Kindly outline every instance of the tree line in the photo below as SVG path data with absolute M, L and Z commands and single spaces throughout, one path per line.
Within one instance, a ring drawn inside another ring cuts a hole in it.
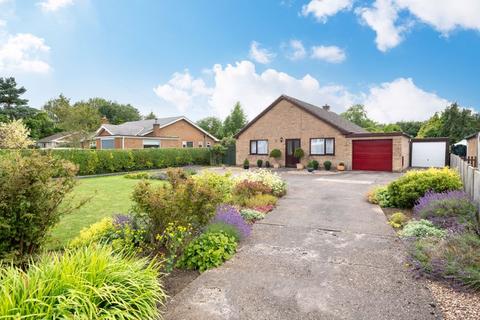
M 452 103 L 446 107 L 443 111 L 437 112 L 425 121 L 403 121 L 387 124 L 378 123 L 368 117 L 365 106 L 358 104 L 351 107 L 341 114 L 345 118 L 362 127 L 371 132 L 390 132 L 401 131 L 406 133 L 413 137 L 421 138 L 434 137 L 448 137 L 452 144 L 460 141 L 465 137 L 473 133 L 480 131 L 480 115 L 470 109 L 464 108 L 460 106 L 456 103 Z

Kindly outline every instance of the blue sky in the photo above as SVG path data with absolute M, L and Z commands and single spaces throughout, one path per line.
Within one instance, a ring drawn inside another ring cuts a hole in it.
M 480 3 L 476 0 L 312 0 L 212 1 L 42 0 L 0 0 L 0 76 L 12 75 L 28 89 L 27 97 L 33 107 L 41 107 L 45 101 L 62 93 L 74 101 L 97 96 L 135 105 L 144 113 L 152 111 L 159 116 L 184 114 L 195 120 L 208 115 L 225 116 L 236 100 L 243 104 L 251 119 L 280 94 L 285 93 L 319 105 L 327 103 L 340 113 L 353 103 L 364 103 L 370 115 L 378 121 L 423 120 L 453 100 L 464 106 L 475 109 L 480 108 L 479 76 L 480 72 Z

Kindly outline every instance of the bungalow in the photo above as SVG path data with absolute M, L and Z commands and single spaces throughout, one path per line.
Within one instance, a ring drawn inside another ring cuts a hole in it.
M 46 149 L 50 149 L 55 148 L 64 147 L 70 143 L 71 143 L 74 133 L 72 132 L 61 132 L 53 135 L 48 136 L 41 139 L 36 142 L 37 147 Z
M 240 165 L 246 158 L 254 165 L 258 159 L 267 160 L 271 150 L 278 149 L 283 153 L 279 161 L 281 166 L 293 167 L 300 161 L 294 157 L 294 150 L 299 147 L 303 149 L 306 156 L 301 161 L 305 166 L 309 160 L 315 159 L 321 164 L 328 159 L 334 166 L 342 162 L 348 170 L 401 171 L 409 167 L 410 151 L 410 137 L 402 132 L 382 133 L 371 133 L 331 111 L 329 106 L 319 107 L 286 95 L 282 95 L 243 128 L 236 136 L 237 141 L 236 148 L 236 160 Z
M 209 147 L 220 140 L 218 139 L 201 128 L 184 116 L 178 116 L 176 117 L 160 118 L 149 120 L 144 120 L 128 122 L 118 125 L 109 124 L 107 119 L 103 117 L 101 126 L 95 133 L 96 149 L 132 149 L 155 148 L 178 148 Z

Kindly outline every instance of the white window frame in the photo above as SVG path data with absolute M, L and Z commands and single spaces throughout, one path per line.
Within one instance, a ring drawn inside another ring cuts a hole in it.
M 310 141 L 310 155 L 313 156 L 322 156 L 327 155 L 334 156 L 335 154 L 335 138 L 328 137 L 330 138 L 311 138 Z M 316 140 L 323 140 L 323 150 L 320 151 L 320 153 L 314 153 L 313 150 L 312 145 L 313 147 L 313 141 L 315 141 Z M 327 152 L 327 140 L 332 142 L 332 148 L 331 152 Z

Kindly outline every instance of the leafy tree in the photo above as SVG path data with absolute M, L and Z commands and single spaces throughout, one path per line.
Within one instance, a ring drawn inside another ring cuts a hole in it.
M 29 128 L 30 132 L 30 137 L 36 140 L 49 136 L 56 133 L 60 131 L 55 125 L 53 121 L 46 112 L 42 111 L 43 112 L 38 112 L 35 116 L 25 119 L 25 125 Z
M 219 118 L 211 116 L 212 117 L 207 117 L 197 121 L 197 125 L 201 127 L 203 129 L 216 137 L 220 139 L 223 137 L 223 126 L 222 122 Z
M 63 123 L 69 115 L 71 108 L 70 99 L 66 98 L 64 95 L 60 94 L 58 98 L 50 99 L 43 107 L 43 109 L 52 120 L 57 124 Z
M 100 98 L 91 98 L 86 103 L 97 109 L 102 117 L 104 116 L 108 119 L 111 124 L 119 124 L 130 121 L 137 121 L 141 119 L 141 116 L 138 109 L 129 104 L 120 104 L 116 102 L 110 101 Z
M 29 137 L 29 129 L 24 125 L 22 119 L 18 120 L 14 120 L 10 122 L 4 123 L 0 123 L 0 149 L 22 149 L 27 148 L 33 144 L 33 141 Z
M 379 128 L 377 128 L 377 123 L 374 121 L 368 118 L 367 113 L 365 109 L 365 106 L 360 104 L 356 104 L 347 109 L 345 112 L 341 113 L 341 116 L 350 121 L 356 124 L 361 127 L 366 129 L 370 131 L 374 131 Z
M 230 114 L 225 118 L 223 126 L 223 136 L 233 136 L 239 132 L 247 123 L 247 118 L 245 112 L 241 106 L 240 102 L 237 102 L 234 107 Z
M 17 88 L 17 84 L 15 78 L 11 77 L 7 78 L 0 77 L 0 107 L 6 110 L 17 107 L 26 107 L 29 101 L 25 99 L 21 99 L 21 95 L 23 95 L 27 90 L 23 87 Z
M 151 112 L 143 118 L 146 120 L 153 120 L 157 118 L 157 116 L 151 111 Z
M 380 125 L 379 127 L 381 130 L 381 132 L 398 132 L 402 131 L 401 127 L 397 124 L 387 124 L 385 125 Z
M 400 130 L 406 133 L 413 137 L 416 137 L 421 127 L 425 122 L 419 121 L 402 121 L 395 123 L 402 129 Z
M 461 140 L 466 136 L 480 130 L 480 116 L 476 113 L 472 112 L 472 110 L 460 107 L 457 103 L 453 103 L 442 112 L 436 114 L 423 124 L 418 133 L 418 137 L 449 137 L 451 144 Z

